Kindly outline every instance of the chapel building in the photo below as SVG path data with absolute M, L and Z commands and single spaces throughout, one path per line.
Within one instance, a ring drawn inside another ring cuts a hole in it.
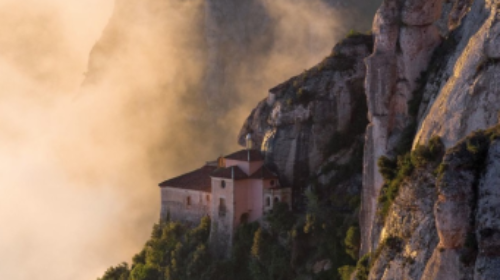
M 278 176 L 266 167 L 262 153 L 258 150 L 252 149 L 249 144 L 248 148 L 220 158 L 216 161 L 207 163 L 201 168 L 161 183 L 161 218 L 197 224 L 203 216 L 211 216 L 211 223 L 210 244 L 212 251 L 220 257 L 228 256 L 232 243 L 234 230 L 240 224 L 246 222 L 261 221 L 265 214 L 273 209 L 273 205 L 278 202 L 291 203 L 291 189 L 280 186 Z

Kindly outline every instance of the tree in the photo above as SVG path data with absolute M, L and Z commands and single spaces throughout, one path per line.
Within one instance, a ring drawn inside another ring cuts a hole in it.
M 107 269 L 107 270 L 102 278 L 98 278 L 98 280 L 127 280 L 129 276 L 130 272 L 129 268 L 127 263 L 123 262 L 115 267 L 111 267 Z

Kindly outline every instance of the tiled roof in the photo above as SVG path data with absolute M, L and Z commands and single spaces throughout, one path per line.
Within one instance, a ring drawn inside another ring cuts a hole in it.
M 159 184 L 160 187 L 169 187 L 185 189 L 207 192 L 211 192 L 211 180 L 210 176 L 213 171 L 218 168 L 215 166 L 206 165 L 198 169 L 193 171 L 174 178 L 170 179 Z
M 238 180 L 246 179 L 249 177 L 237 166 L 229 166 L 231 167 L 223 168 L 219 168 L 214 171 L 211 176 L 214 177 L 220 178 L 224 178 Z
M 260 168 L 252 174 L 249 178 L 256 179 L 274 179 L 278 177 L 275 173 L 271 172 L 267 167 L 263 166 Z
M 253 149 L 248 150 L 244 149 L 246 150 L 241 150 L 232 154 L 226 156 L 223 158 L 227 159 L 252 162 L 253 161 L 262 161 L 264 160 L 264 156 L 262 154 L 259 150 L 251 150 Z

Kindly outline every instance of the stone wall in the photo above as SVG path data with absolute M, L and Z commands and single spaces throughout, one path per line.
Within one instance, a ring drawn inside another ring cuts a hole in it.
M 219 258 L 224 258 L 229 256 L 230 249 L 232 245 L 233 233 L 233 226 L 235 217 L 234 212 L 234 206 L 235 202 L 234 197 L 234 187 L 235 181 L 231 179 L 212 178 L 212 190 L 211 213 L 212 222 L 210 235 L 209 239 L 210 249 L 213 255 Z M 224 180 L 224 187 L 221 185 Z
M 163 187 L 161 190 L 161 218 L 166 220 L 168 216 L 171 221 L 181 221 L 196 225 L 198 224 L 202 217 L 210 215 L 211 193 L 191 190 L 180 189 L 167 187 Z M 188 206 L 188 197 L 190 201 Z

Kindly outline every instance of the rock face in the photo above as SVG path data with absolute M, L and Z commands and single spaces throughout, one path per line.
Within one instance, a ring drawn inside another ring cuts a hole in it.
M 367 130 L 366 138 L 361 220 L 362 236 L 362 250 L 363 254 L 375 248 L 378 242 L 378 235 L 374 226 L 374 218 L 377 200 L 383 181 L 376 164 L 379 157 L 393 153 L 397 142 L 399 142 L 403 131 L 412 121 L 407 104 L 410 100 L 414 98 L 413 93 L 417 87 L 417 79 L 427 68 L 435 48 L 442 42 L 438 27 L 434 23 L 440 18 L 442 4 L 440 0 L 423 1 L 405 0 L 407 1 L 387 0 L 380 7 L 374 19 L 373 30 L 375 37 L 374 53 L 366 59 L 367 71 L 366 87 L 370 122 Z
M 498 79 L 500 74 L 498 43 L 500 28 L 497 1 L 391 1 L 383 3 L 374 20 L 375 45 L 373 54 L 366 59 L 367 69 L 366 88 L 370 121 L 366 135 L 362 206 L 360 221 L 362 233 L 362 253 L 377 252 L 370 274 L 371 279 L 497 279 L 498 271 L 496 197 L 497 176 L 492 171 L 498 163 L 497 140 L 486 140 L 492 134 L 476 133 L 461 141 L 477 129 L 485 129 L 498 124 L 500 108 Z M 396 157 L 399 146 L 409 136 L 413 141 L 413 149 L 426 144 L 434 136 L 439 136 L 449 150 L 443 160 L 439 177 L 430 167 L 417 170 L 402 185 L 385 222 L 377 218 L 378 198 L 384 182 L 376 163 L 380 156 Z M 412 193 L 411 185 L 430 189 Z M 416 123 L 416 136 L 407 128 Z M 412 133 L 404 135 L 406 129 Z
M 433 252 L 428 248 L 434 248 L 437 244 L 439 240 L 436 229 L 433 211 L 434 204 L 437 198 L 435 190 L 436 177 L 432 174 L 432 166 L 425 166 L 427 167 L 418 169 L 401 185 L 398 198 L 394 202 L 390 211 L 387 217 L 384 229 L 381 235 L 381 240 L 391 240 L 391 242 L 386 242 L 377 249 L 379 253 L 378 257 L 374 260 L 370 275 L 370 279 L 427 279 L 422 277 L 426 265 Z
M 493 1 L 474 1 L 469 12 L 456 32 L 457 47 L 453 51 L 444 71 L 446 75 L 442 85 L 434 94 L 433 99 L 423 110 L 418 132 L 414 144 L 425 143 L 433 134 L 441 137 L 446 146 L 451 146 L 468 134 L 478 129 L 484 129 L 498 123 L 500 106 L 499 97 L 500 88 L 499 81 L 500 69 L 498 63 L 500 56 L 498 49 L 498 38 L 500 30 L 500 23 L 497 8 L 497 4 Z
M 318 65 L 303 73 L 270 90 L 267 98 L 261 101 L 248 118 L 239 135 L 239 143 L 244 146 L 246 134 L 251 134 L 253 142 L 262 148 L 266 155 L 266 161 L 274 167 L 281 177 L 282 184 L 293 186 L 294 206 L 299 206 L 303 202 L 302 195 L 308 179 L 327 158 L 345 148 L 349 148 L 357 137 L 363 134 L 366 124 L 366 109 L 363 82 L 365 78 L 365 67 L 362 59 L 372 52 L 372 37 L 365 35 L 356 35 L 346 39 L 335 47 L 331 55 Z
M 500 216 L 498 183 L 500 179 L 498 172 L 500 161 L 500 126 L 489 130 L 473 133 L 448 150 L 436 170 L 437 163 L 428 163 L 425 167 L 416 169 L 401 185 L 399 193 L 392 205 L 382 231 L 380 244 L 372 258 L 373 265 L 370 272 L 370 279 L 496 279 L 500 269 L 499 255 L 500 233 Z

